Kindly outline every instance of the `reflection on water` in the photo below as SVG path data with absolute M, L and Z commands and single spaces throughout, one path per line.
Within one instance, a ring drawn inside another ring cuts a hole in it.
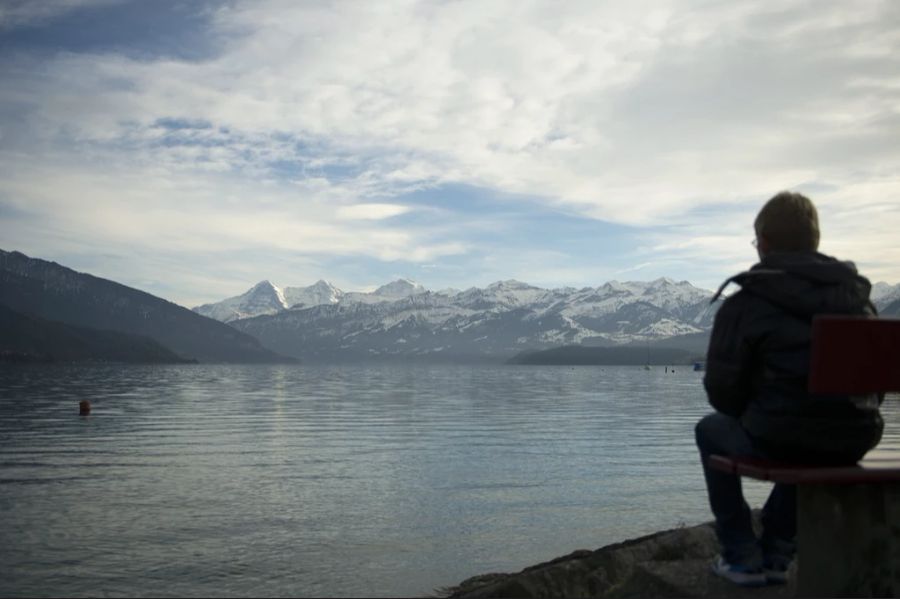
M 120 595 L 241 596 L 256 595 L 374 596 L 421 595 L 479 573 L 514 570 L 581 548 L 593 548 L 657 530 L 710 519 L 694 444 L 692 426 L 708 410 L 698 373 L 621 367 L 407 367 L 189 366 L 4 367 L 0 372 L 0 557 L 0 595 Z M 896 396 L 886 404 L 885 452 L 900 452 L 900 415 Z M 748 483 L 748 495 L 758 504 L 769 490 L 764 483 Z M 77 416 L 81 398 L 94 404 L 90 417 Z

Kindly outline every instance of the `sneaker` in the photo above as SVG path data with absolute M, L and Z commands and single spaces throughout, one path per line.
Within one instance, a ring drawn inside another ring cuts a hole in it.
M 767 584 L 767 578 L 762 568 L 737 565 L 727 563 L 722 556 L 719 556 L 712 564 L 711 568 L 713 573 L 738 585 L 743 586 L 752 587 L 763 586 Z

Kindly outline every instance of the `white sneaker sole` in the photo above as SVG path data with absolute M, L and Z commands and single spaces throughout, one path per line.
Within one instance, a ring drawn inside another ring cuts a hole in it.
M 768 582 L 765 574 L 761 572 L 755 573 L 749 573 L 737 572 L 719 567 L 715 562 L 711 567 L 713 573 L 722 578 L 740 586 L 747 587 L 758 587 L 767 585 Z

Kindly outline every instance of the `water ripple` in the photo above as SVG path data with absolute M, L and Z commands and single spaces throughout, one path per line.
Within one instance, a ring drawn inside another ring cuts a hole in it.
M 709 410 L 697 374 L 681 368 L 676 374 L 635 368 L 191 366 L 0 367 L 0 563 L 4 564 L 0 595 L 345 596 L 419 595 L 485 571 L 511 571 L 584 547 L 591 548 L 709 516 L 693 438 L 693 424 Z M 879 455 L 900 454 L 898 397 L 885 402 L 886 434 Z M 747 483 L 748 496 L 758 504 L 768 491 L 766 484 Z M 89 418 L 76 414 L 81 398 L 94 404 Z

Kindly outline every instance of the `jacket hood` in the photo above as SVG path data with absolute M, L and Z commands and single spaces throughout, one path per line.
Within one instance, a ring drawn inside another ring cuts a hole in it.
M 816 252 L 770 253 L 749 270 L 728 279 L 715 295 L 714 301 L 729 282 L 736 282 L 747 292 L 761 297 L 798 316 L 807 317 L 820 313 L 859 314 L 874 309 L 869 300 L 871 285 L 867 279 L 859 275 L 853 263 L 839 260 Z

